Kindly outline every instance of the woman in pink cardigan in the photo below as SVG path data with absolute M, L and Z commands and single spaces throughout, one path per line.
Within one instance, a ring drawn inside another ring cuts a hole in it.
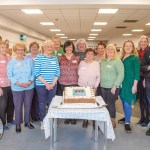
M 95 61 L 94 60 L 94 55 L 95 53 L 93 49 L 89 48 L 90 49 L 87 49 L 85 53 L 86 59 L 80 62 L 78 70 L 78 74 L 79 76 L 78 81 L 78 85 L 81 86 L 85 86 L 85 87 L 89 86 L 93 88 L 96 94 L 96 92 L 97 88 L 100 82 L 100 69 L 99 62 Z M 83 128 L 87 128 L 88 124 L 88 120 L 84 120 L 83 124 Z

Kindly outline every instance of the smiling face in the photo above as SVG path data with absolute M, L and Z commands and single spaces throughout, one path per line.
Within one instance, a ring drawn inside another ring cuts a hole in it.
M 54 50 L 54 45 L 53 45 L 49 43 L 48 43 L 44 45 L 44 53 L 46 53 L 48 55 L 52 54 L 53 48 Z
M 80 41 L 77 47 L 78 51 L 81 52 L 85 52 L 86 48 L 86 45 L 84 41 Z
M 54 43 L 54 50 L 59 50 L 61 45 L 61 43 L 60 39 L 55 38 L 53 41 Z
M 71 44 L 69 47 L 68 45 L 65 49 L 66 53 L 68 54 L 72 54 L 73 50 L 73 46 Z
M 123 49 L 124 49 L 125 54 L 129 54 L 129 55 L 133 52 L 134 48 L 134 46 L 132 42 L 125 42 Z
M 111 45 L 108 45 L 106 49 L 106 52 L 107 58 L 113 58 L 115 56 L 116 52 L 115 46 Z
M 103 45 L 98 45 L 97 52 L 99 56 L 100 54 L 100 56 L 104 55 L 105 49 Z
M 17 45 L 19 46 L 16 46 L 15 52 L 16 56 L 20 58 L 24 57 L 25 51 L 24 47 Z
M 94 58 L 94 52 L 90 51 L 89 50 L 86 54 L 86 60 L 88 61 L 92 61 Z
M 142 37 L 144 38 L 141 38 L 139 43 L 140 49 L 144 50 L 144 49 L 148 47 L 149 43 L 146 37 Z
M 38 50 L 39 48 L 37 44 L 35 44 L 30 47 L 31 54 L 39 55 L 38 54 Z
M 8 47 L 7 45 L 3 43 L 4 44 L 0 44 L 0 54 L 2 55 L 6 55 L 6 54 Z

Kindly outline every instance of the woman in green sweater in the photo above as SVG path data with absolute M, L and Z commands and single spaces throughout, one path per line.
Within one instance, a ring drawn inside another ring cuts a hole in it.
M 116 99 L 117 99 L 120 92 L 120 88 L 124 77 L 124 69 L 123 64 L 120 59 L 117 58 L 117 54 L 115 45 L 113 44 L 109 44 L 106 48 L 106 59 L 102 60 L 100 63 L 101 75 L 101 79 L 100 83 L 101 87 L 102 96 L 107 105 L 107 108 L 109 112 L 112 122 L 113 127 L 115 128 L 116 126 L 115 120 L 116 116 L 116 112 L 115 105 Z
M 132 112 L 132 101 L 136 102 L 137 84 L 138 82 L 140 78 L 139 79 L 140 73 L 140 62 L 138 56 L 136 56 L 134 44 L 133 42 L 128 40 L 123 45 L 123 50 L 122 61 L 124 65 L 124 70 L 125 74 L 124 75 L 124 79 L 122 83 L 122 87 L 120 95 L 123 107 L 125 118 L 120 119 L 118 122 L 124 121 L 125 123 L 125 129 L 127 133 L 131 133 L 130 120 Z

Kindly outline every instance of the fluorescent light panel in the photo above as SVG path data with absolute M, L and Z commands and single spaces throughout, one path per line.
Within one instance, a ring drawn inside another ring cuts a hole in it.
M 22 9 L 20 10 L 27 14 L 43 14 L 43 12 L 39 9 Z
M 146 23 L 148 24 L 144 24 L 146 25 L 150 25 L 150 23 Z
M 55 34 L 58 36 L 64 36 L 66 34 Z
M 118 10 L 119 9 L 99 9 L 99 12 L 98 13 L 111 14 L 115 14 Z
M 141 32 L 145 30 L 142 29 L 136 29 L 132 30 L 132 32 Z
M 54 32 L 58 32 L 62 30 L 58 29 L 50 29 L 50 31 Z
M 87 39 L 90 40 L 95 40 L 93 39 Z
M 100 29 L 91 29 L 91 31 L 93 31 L 98 32 L 103 30 Z
M 94 22 L 94 25 L 107 25 L 107 22 Z
M 54 25 L 54 23 L 52 22 L 40 22 L 41 25 Z
M 97 36 L 99 34 L 88 34 L 92 36 Z
M 67 37 L 59 37 L 63 39 L 69 38 Z
M 90 39 L 91 38 L 92 39 L 97 37 L 87 37 Z
M 133 34 L 121 34 L 124 36 L 131 36 Z
M 77 40 L 75 39 L 68 39 L 72 41 Z

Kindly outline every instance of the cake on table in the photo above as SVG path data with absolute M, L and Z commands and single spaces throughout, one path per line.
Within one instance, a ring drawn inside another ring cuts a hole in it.
M 95 97 L 94 90 L 90 87 L 65 87 L 63 98 L 63 102 L 64 104 L 67 103 L 96 103 L 96 99 Z

